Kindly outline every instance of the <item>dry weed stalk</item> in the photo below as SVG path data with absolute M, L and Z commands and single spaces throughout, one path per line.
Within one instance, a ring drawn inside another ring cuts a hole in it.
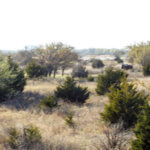
M 123 125 L 122 123 L 118 123 L 120 124 L 115 124 L 110 126 L 106 126 L 106 127 L 103 132 L 103 138 L 100 138 L 100 145 L 96 146 L 97 150 L 127 150 L 129 147 L 130 141 L 129 143 L 130 139 L 130 132 L 126 130 L 124 130 Z

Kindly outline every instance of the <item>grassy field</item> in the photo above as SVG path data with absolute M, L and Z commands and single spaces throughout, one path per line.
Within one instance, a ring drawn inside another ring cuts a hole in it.
M 54 145 L 54 149 L 60 150 L 61 149 L 83 149 L 90 150 L 103 149 L 100 145 L 101 141 L 105 139 L 104 132 L 107 128 L 104 123 L 101 119 L 99 113 L 103 111 L 104 106 L 108 101 L 107 96 L 97 96 L 95 90 L 96 86 L 96 82 L 91 82 L 83 81 L 78 83 L 84 87 L 88 87 L 89 91 L 91 92 L 90 97 L 83 106 L 79 106 L 67 103 L 60 101 L 59 108 L 54 109 L 52 113 L 45 113 L 38 110 L 38 105 L 40 101 L 47 95 L 52 94 L 62 79 L 59 73 L 55 79 L 48 79 L 32 80 L 28 80 L 22 95 L 12 100 L 8 100 L 0 105 L 0 150 L 4 150 L 4 145 L 8 137 L 8 132 L 7 132 L 10 127 L 15 127 L 20 130 L 24 127 L 30 124 L 34 124 L 39 128 L 42 135 L 42 140 L 46 143 L 51 143 Z M 129 80 L 136 82 L 139 88 L 140 89 L 144 89 L 149 90 L 150 77 L 143 77 L 141 73 L 136 71 L 129 71 Z M 75 123 L 75 127 L 71 128 L 66 125 L 65 120 L 66 115 L 70 110 L 73 114 L 73 119 Z M 103 71 L 103 69 L 93 69 L 89 66 L 86 67 L 90 72 L 95 77 Z M 115 62 L 107 62 L 106 66 L 115 65 L 118 67 Z M 70 70 L 67 70 L 66 76 L 69 74 Z M 132 134 L 127 134 L 131 137 L 132 137 Z

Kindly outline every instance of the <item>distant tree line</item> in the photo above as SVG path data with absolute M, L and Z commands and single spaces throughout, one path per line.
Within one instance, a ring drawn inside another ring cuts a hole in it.
M 91 49 L 86 49 L 76 50 L 76 52 L 80 55 L 84 56 L 87 55 L 116 55 L 116 54 L 120 56 L 125 54 L 129 51 L 127 51 L 123 49 L 97 49 L 93 48 Z

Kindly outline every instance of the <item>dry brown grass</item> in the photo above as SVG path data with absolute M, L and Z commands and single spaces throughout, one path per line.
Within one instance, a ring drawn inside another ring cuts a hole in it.
M 91 82 L 79 83 L 83 86 L 88 86 L 89 90 L 92 92 L 91 96 L 83 106 L 78 106 L 62 102 L 60 108 L 55 110 L 52 114 L 44 114 L 46 113 L 36 111 L 37 105 L 41 99 L 40 99 L 39 95 L 43 96 L 53 92 L 58 84 L 56 81 L 47 82 L 49 81 L 28 81 L 23 94 L 27 98 L 24 98 L 21 96 L 13 101 L 8 101 L 2 104 L 0 108 L 0 123 L 1 121 L 0 127 L 1 135 L 0 142 L 2 147 L 3 140 L 7 138 L 6 130 L 10 127 L 16 127 L 20 129 L 27 125 L 32 123 L 37 126 L 40 130 L 44 141 L 47 141 L 57 143 L 57 141 L 62 142 L 62 144 L 72 143 L 80 146 L 80 148 L 86 149 L 90 149 L 93 147 L 93 143 L 95 138 L 99 138 L 103 124 L 99 116 L 99 112 L 103 110 L 103 106 L 104 102 L 107 102 L 107 97 L 102 97 L 96 96 L 95 91 L 96 82 Z M 75 125 L 75 129 L 72 129 L 67 126 L 64 120 L 67 111 L 73 112 L 74 116 Z M 22 104 L 18 109 L 19 104 L 17 106 L 17 102 L 18 103 Z M 20 107 L 25 104 L 28 106 Z M 28 103 L 23 101 L 29 101 Z M 30 97 L 34 96 L 34 98 Z
M 55 89 L 58 84 L 58 82 L 54 80 L 48 81 L 41 81 L 39 80 L 35 81 L 31 80 L 29 81 L 28 81 L 26 86 L 24 90 L 24 92 L 37 92 L 41 94 L 47 94 L 55 90 Z
M 12 100 L 8 100 L 7 102 L 1 104 L 0 107 L 0 150 L 4 150 L 4 144 L 7 138 L 7 129 L 10 127 L 16 127 L 21 130 L 25 126 L 31 123 L 35 125 L 39 128 L 42 135 L 44 141 L 48 143 L 53 143 L 55 146 L 60 145 L 67 147 L 69 144 L 78 146 L 78 148 L 70 147 L 65 149 L 83 149 L 92 150 L 97 149 L 95 146 L 95 142 L 99 141 L 103 136 L 104 124 L 100 117 L 99 112 L 103 111 L 104 104 L 108 102 L 107 96 L 97 96 L 95 92 L 96 82 L 80 82 L 79 84 L 82 86 L 87 86 L 91 93 L 90 97 L 83 106 L 78 106 L 61 102 L 60 107 L 56 109 L 50 114 L 46 114 L 42 112 L 37 111 L 37 106 L 42 98 L 46 95 L 53 93 L 56 87 L 59 83 L 55 80 L 43 80 L 32 81 L 28 81 L 23 94 L 16 99 Z M 73 119 L 75 123 L 75 128 L 73 129 L 67 126 L 64 120 L 68 111 L 71 111 L 73 114 Z M 148 86 L 150 82 L 150 78 L 138 78 L 138 80 L 142 81 Z M 101 70 L 97 70 L 93 69 L 89 66 L 87 68 L 94 72 L 96 72 L 95 76 L 97 76 L 97 72 L 101 73 Z M 135 78 L 131 71 L 130 73 L 130 79 Z M 104 62 L 108 65 L 111 65 L 111 62 Z M 59 149 L 58 147 L 53 149 Z M 101 149 L 101 147 L 98 148 Z

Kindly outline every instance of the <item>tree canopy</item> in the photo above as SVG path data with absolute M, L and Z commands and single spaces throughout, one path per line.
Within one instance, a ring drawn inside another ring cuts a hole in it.
M 53 43 L 49 44 L 44 47 L 40 46 L 39 48 L 38 46 L 36 52 L 37 56 L 37 60 L 42 64 L 46 65 L 50 76 L 53 70 L 54 78 L 58 69 L 61 69 L 62 71 L 62 75 L 64 74 L 64 70 L 67 68 L 72 66 L 73 62 L 77 61 L 78 57 L 77 52 L 76 54 L 73 50 L 74 48 L 70 46 L 66 45 L 65 45 L 62 43 Z
M 129 54 L 129 60 L 131 63 L 135 62 L 133 63 L 137 63 L 143 66 L 150 62 L 150 41 L 146 43 L 140 42 L 142 43 L 131 45 L 133 46 L 128 46 L 129 51 L 130 49 L 128 56 Z

